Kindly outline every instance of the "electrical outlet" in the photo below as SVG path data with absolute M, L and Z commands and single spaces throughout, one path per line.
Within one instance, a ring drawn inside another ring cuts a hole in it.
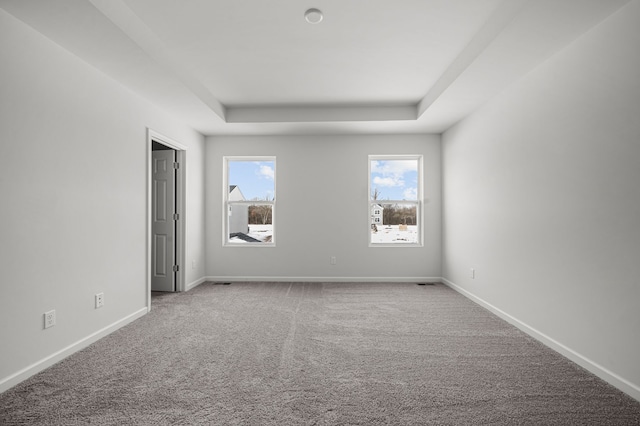
M 337 258 L 335 256 L 331 256 L 330 259 L 330 264 L 332 265 L 336 265 L 337 263 Z
M 476 269 L 472 268 L 470 270 L 470 278 L 475 279 L 475 270 Z
M 56 325 L 56 315 L 55 310 L 50 310 L 52 311 L 45 312 L 44 315 L 44 329 L 52 327 Z
M 196 261 L 194 260 L 192 260 L 192 269 L 194 269 L 195 271 L 196 267 Z
M 100 308 L 104 306 L 104 293 L 99 293 L 95 295 L 95 307 L 96 309 Z

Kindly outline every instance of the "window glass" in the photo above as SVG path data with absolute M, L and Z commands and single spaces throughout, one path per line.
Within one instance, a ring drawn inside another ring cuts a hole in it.
M 275 241 L 274 221 L 276 200 L 275 195 L 275 157 L 227 157 L 225 161 L 225 210 L 227 214 L 224 233 L 225 237 L 225 245 L 273 245 Z
M 422 241 L 422 236 L 420 213 L 422 198 L 421 178 L 422 170 L 422 156 L 369 156 L 369 181 L 370 199 L 369 203 L 370 215 L 370 245 L 420 245 Z

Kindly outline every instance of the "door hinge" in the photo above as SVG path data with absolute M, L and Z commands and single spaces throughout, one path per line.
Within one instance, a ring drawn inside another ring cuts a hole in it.
M 174 272 L 178 272 L 179 270 L 179 265 L 175 265 L 174 264 L 173 269 Z
M 173 168 L 175 169 L 179 169 L 179 164 L 178 162 L 174 162 L 173 164 Z
M 179 215 L 178 213 L 174 213 L 173 216 L 173 220 L 175 221 L 179 220 Z

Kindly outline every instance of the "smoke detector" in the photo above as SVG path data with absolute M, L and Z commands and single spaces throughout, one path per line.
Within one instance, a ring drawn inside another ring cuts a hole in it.
M 323 15 L 321 11 L 315 8 L 311 8 L 306 11 L 304 15 L 307 22 L 311 24 L 316 24 L 320 23 L 323 19 Z

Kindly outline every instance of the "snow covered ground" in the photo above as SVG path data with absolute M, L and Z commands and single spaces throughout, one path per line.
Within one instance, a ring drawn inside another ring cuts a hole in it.
M 399 225 L 382 225 L 377 227 L 377 232 L 371 231 L 371 242 L 375 244 L 414 244 L 418 243 L 417 225 L 407 225 L 406 228 Z M 249 231 L 248 236 L 262 242 L 271 242 L 273 235 L 273 225 L 249 225 Z M 247 242 L 239 238 L 231 238 L 230 243 L 245 243 Z
M 248 236 L 261 242 L 271 242 L 273 235 L 273 225 L 269 224 L 270 225 L 249 225 L 249 231 Z M 246 243 L 248 242 L 238 237 L 234 237 L 229 240 L 230 243 Z
M 249 234 L 250 236 L 259 240 L 263 242 L 268 242 L 272 240 L 273 234 L 273 224 L 263 225 L 253 225 L 249 224 Z
M 371 231 L 371 243 L 392 244 L 414 244 L 418 243 L 417 225 L 409 225 L 402 227 L 399 225 L 381 225 L 377 227 L 377 232 Z

